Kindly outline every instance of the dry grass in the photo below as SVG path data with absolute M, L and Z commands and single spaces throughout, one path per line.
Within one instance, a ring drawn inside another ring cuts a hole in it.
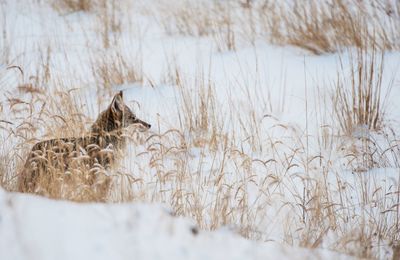
M 122 54 L 119 50 L 114 49 L 110 49 L 104 51 L 99 54 L 98 53 L 93 57 L 91 62 L 92 68 L 91 68 L 93 77 L 96 81 L 99 88 L 104 89 L 110 89 L 111 86 L 120 85 L 131 83 L 143 83 L 143 75 L 141 61 L 138 57 L 130 57 Z
M 361 49 L 376 47 L 379 51 L 390 50 L 395 50 L 399 49 L 399 35 L 397 30 L 399 18 L 399 8 L 398 3 L 387 1 L 369 1 L 341 0 L 317 1 L 313 0 L 306 3 L 301 3 L 286 1 L 279 2 L 267 1 L 261 6 L 259 14 L 264 26 L 264 30 L 271 33 L 267 36 L 274 44 L 293 45 L 308 50 L 315 54 L 319 54 L 333 52 L 341 49 L 344 47 L 355 47 Z
M 80 11 L 89 13 L 95 15 L 97 20 L 96 23 L 99 26 L 96 28 L 101 36 L 103 47 L 107 49 L 115 43 L 115 38 L 118 37 L 121 31 L 121 20 L 124 18 L 119 15 L 124 14 L 119 10 L 126 5 L 125 1 L 107 0 L 63 0 L 61 1 L 56 1 L 52 2 L 51 6 L 58 12 L 63 15 Z
M 1 11 L 0 9 L 0 14 L 2 18 L 0 20 L 0 27 L 2 28 L 0 40 L 0 62 L 6 64 L 9 62 L 11 45 L 9 32 L 7 29 L 8 24 L 7 20 L 7 16 L 5 14 L 6 10 L 5 5 L 6 4 L 2 2 L 0 5 Z
M 335 112 L 343 132 L 350 135 L 354 134 L 357 135 L 355 131 L 369 130 L 376 131 L 383 129 L 385 120 L 386 105 L 386 101 L 390 93 L 392 87 L 392 83 L 388 86 L 383 86 L 384 53 L 377 53 L 374 49 L 371 53 L 364 50 L 359 50 L 354 57 L 350 57 L 350 75 L 348 79 L 341 76 L 347 74 L 343 70 L 342 64 L 342 71 L 338 77 L 335 86 L 335 95 L 334 99 L 335 105 Z M 360 131 L 358 135 L 362 135 Z
M 399 41 L 400 35 L 397 29 L 399 27 L 400 9 L 397 2 L 383 1 L 332 0 L 324 1 L 313 0 L 302 3 L 294 1 L 250 1 L 246 2 L 234 1 L 221 2 L 215 1 L 193 1 L 187 0 L 175 4 L 161 2 L 159 9 L 155 16 L 166 32 L 171 35 L 178 34 L 199 37 L 210 37 L 214 42 L 218 51 L 234 50 L 239 43 L 247 43 L 254 44 L 256 40 L 263 39 L 278 45 L 293 45 L 309 51 L 314 54 L 332 53 L 348 47 L 355 47 L 360 49 L 371 48 L 376 48 L 381 51 L 390 50 L 396 50 L 400 48 Z
M 60 11 L 65 10 L 69 12 L 74 12 L 81 11 L 88 12 L 92 10 L 93 10 L 95 5 L 98 1 L 90 0 L 63 0 L 59 1 L 53 1 L 55 2 L 51 4 L 55 9 Z
M 98 10 L 97 10 L 96 14 L 99 26 L 98 30 L 101 34 L 103 46 L 105 49 L 109 48 L 112 44 L 116 42 L 116 38 L 120 36 L 121 30 L 121 21 L 123 18 L 119 16 L 121 15 L 120 8 L 123 8 L 123 5 L 116 2 L 116 0 L 108 1 L 104 0 L 100 1 Z
M 167 34 L 172 35 L 180 34 L 181 35 L 199 37 L 210 37 L 213 41 L 217 51 L 231 51 L 236 49 L 235 26 L 237 15 L 234 8 L 237 3 L 226 1 L 227 2 L 211 1 L 184 1 L 171 3 L 170 1 L 160 3 L 157 11 L 153 12 L 154 17 L 161 25 Z

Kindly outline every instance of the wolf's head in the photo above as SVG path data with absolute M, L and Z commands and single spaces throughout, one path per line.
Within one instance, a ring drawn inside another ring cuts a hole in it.
M 111 103 L 107 109 L 101 113 L 96 121 L 92 126 L 91 131 L 96 133 L 105 132 L 110 132 L 124 128 L 129 126 L 135 124 L 144 129 L 150 129 L 151 125 L 137 118 L 135 114 L 131 110 L 123 101 L 123 94 L 121 90 L 120 92 L 115 95 Z

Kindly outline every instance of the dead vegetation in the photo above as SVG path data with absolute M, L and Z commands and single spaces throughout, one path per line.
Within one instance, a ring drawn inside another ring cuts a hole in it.
M 392 81 L 387 82 L 388 86 L 383 86 L 384 53 L 377 53 L 376 49 L 371 52 L 364 50 L 358 50 L 355 55 L 350 58 L 350 68 L 349 77 L 342 77 L 346 74 L 345 70 L 339 73 L 335 85 L 335 92 L 334 96 L 335 108 L 335 112 L 343 132 L 350 135 L 363 128 L 367 130 L 377 131 L 383 129 L 385 117 L 387 99 L 390 94 L 392 86 Z
M 169 8 L 171 4 L 161 1 L 160 9 L 155 16 L 162 18 L 156 18 L 168 34 L 179 34 L 200 37 L 209 37 L 214 40 L 218 51 L 225 51 L 234 50 L 238 44 L 254 44 L 256 40 L 265 40 L 277 45 L 292 45 L 306 50 L 314 54 L 332 53 L 350 47 L 362 49 L 369 48 L 375 48 L 381 51 L 398 50 L 400 47 L 398 43 L 400 36 L 398 32 L 400 17 L 399 6 L 397 2 L 380 0 L 379 1 L 335 0 L 322 1 L 314 0 L 305 2 L 287 1 L 259 1 L 229 1 L 225 2 L 211 1 L 182 1 L 173 4 L 173 8 Z
M 302 3 L 286 1 L 280 2 L 268 2 L 264 5 L 260 15 L 266 27 L 265 29 L 271 32 L 270 39 L 273 43 L 280 44 L 289 44 L 303 48 L 315 54 L 334 52 L 345 47 L 354 47 L 362 49 L 374 47 L 381 51 L 388 50 L 394 50 L 399 48 L 398 41 L 399 35 L 395 29 L 398 25 L 399 17 L 398 7 L 397 3 L 388 1 L 363 1 L 343 0 L 313 1 Z
M 55 1 L 52 4 L 55 9 L 62 11 L 62 10 L 66 10 L 70 12 L 74 12 L 81 11 L 88 12 L 94 9 L 94 7 L 97 1 L 91 0 L 63 0 L 61 1 Z
M 124 55 L 118 50 L 114 49 L 110 49 L 102 52 L 100 54 L 96 53 L 92 59 L 91 66 L 92 74 L 98 85 L 101 88 L 109 89 L 111 86 L 120 85 L 131 83 L 143 83 L 143 74 L 142 70 L 140 57 L 129 57 L 128 55 Z
M 235 50 L 236 46 L 235 29 L 235 20 L 237 17 L 233 8 L 236 4 L 233 2 L 228 1 L 224 2 L 216 1 L 185 1 L 172 3 L 167 1 L 168 2 L 161 2 L 157 11 L 152 11 L 153 14 L 158 23 L 162 26 L 167 34 L 172 35 L 180 34 L 181 35 L 197 37 L 210 37 L 213 41 L 217 51 L 230 51 Z

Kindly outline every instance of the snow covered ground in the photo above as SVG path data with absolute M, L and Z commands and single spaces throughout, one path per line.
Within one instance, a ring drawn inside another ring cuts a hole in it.
M 131 203 L 115 205 L 109 204 L 80 204 L 63 201 L 55 201 L 33 196 L 11 193 L 0 190 L 0 259 L 39 259 L 43 260 L 50 259 L 153 259 L 295 259 L 350 259 L 342 255 L 324 250 L 310 250 L 283 246 L 273 242 L 262 243 L 247 240 L 227 230 L 220 230 L 212 232 L 199 231 L 190 220 L 179 217 L 174 217 L 170 211 L 161 205 L 153 204 Z
M 5 189 L 0 191 L 0 259 L 206 259 L 335 259 L 357 257 L 390 259 L 399 245 L 400 152 L 398 139 L 400 111 L 399 51 L 385 52 L 382 73 L 378 57 L 375 61 L 370 54 L 362 56 L 364 65 L 357 64 L 357 53 L 352 47 L 340 52 L 315 55 L 299 47 L 271 45 L 264 34 L 247 36 L 254 28 L 249 28 L 247 12 L 238 1 L 164 1 L 107 1 L 87 11 L 73 11 L 60 4 L 67 1 L 37 1 L 30 3 L 18 1 L 0 1 L 0 123 L 0 180 Z M 153 125 L 149 132 L 135 132 L 121 162 L 115 170 L 107 173 L 115 179 L 107 204 L 80 204 L 15 193 L 15 176 L 22 166 L 27 152 L 35 141 L 58 136 L 80 135 L 85 132 L 101 110 L 107 106 L 113 94 L 123 89 L 125 102 L 134 109 L 138 117 Z M 384 119 L 381 129 L 373 132 L 362 125 L 345 134 L 335 113 L 337 86 L 343 77 L 343 88 L 352 88 L 351 72 L 365 65 L 366 78 L 370 77 L 368 64 L 374 64 L 373 83 L 381 81 Z M 230 32 L 234 34 L 235 48 L 228 47 Z M 223 3 L 210 13 L 206 7 L 213 3 Z M 222 19 L 235 19 L 227 28 Z M 215 23 L 223 25 L 221 32 L 212 27 Z

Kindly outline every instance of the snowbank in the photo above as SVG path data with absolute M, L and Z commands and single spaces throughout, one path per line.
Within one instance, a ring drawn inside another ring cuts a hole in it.
M 198 231 L 187 219 L 172 216 L 166 208 L 160 205 L 146 204 L 80 204 L 64 201 L 56 201 L 29 195 L 10 193 L 0 190 L 0 259 L 98 259 L 246 259 L 345 259 L 345 257 L 328 251 L 284 247 L 273 242 L 262 243 L 250 241 L 240 237 L 226 230 L 220 230 L 213 232 Z

